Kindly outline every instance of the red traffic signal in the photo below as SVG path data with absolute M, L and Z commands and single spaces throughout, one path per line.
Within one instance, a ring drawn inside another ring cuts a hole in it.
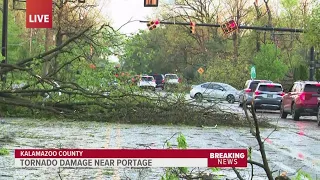
M 190 33 L 195 34 L 195 22 L 190 22 Z
M 232 32 L 233 32 L 238 29 L 237 22 L 236 24 L 235 20 L 231 20 L 221 25 L 221 29 L 222 29 L 224 34 L 228 34 Z
M 158 20 L 154 20 L 156 21 L 149 21 L 147 24 L 149 30 L 152 30 L 156 28 L 159 23 L 160 25 L 160 21 Z
M 158 7 L 158 0 L 144 0 L 144 7 Z
M 233 20 L 232 20 L 228 22 L 230 30 L 231 29 L 236 30 L 237 29 L 237 25 L 235 21 Z

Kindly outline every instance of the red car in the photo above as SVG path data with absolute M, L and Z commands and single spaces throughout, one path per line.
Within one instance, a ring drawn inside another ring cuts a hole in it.
M 286 118 L 288 114 L 291 114 L 293 119 L 297 121 L 299 120 L 300 116 L 317 116 L 318 121 L 318 125 L 320 126 L 320 122 L 319 120 L 320 118 L 318 114 L 319 110 L 320 94 L 320 82 L 314 81 L 298 81 L 294 83 L 294 84 L 284 96 L 282 97 L 280 111 L 280 117 L 284 119 Z

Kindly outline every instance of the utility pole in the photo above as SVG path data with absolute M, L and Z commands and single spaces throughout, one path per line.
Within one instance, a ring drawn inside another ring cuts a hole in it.
M 277 31 L 284 32 L 301 33 L 305 33 L 305 29 L 287 28 L 268 27 L 249 26 L 238 25 L 240 26 L 237 27 L 240 29 L 244 29 L 259 30 L 270 31 L 274 32 Z M 312 81 L 314 80 L 315 68 L 315 60 L 314 53 L 314 49 L 313 45 L 310 49 L 309 71 L 309 80 Z M 187 23 L 183 22 L 161 22 L 160 20 L 160 24 L 177 25 L 190 25 L 190 22 Z M 222 26 L 219 24 L 213 24 L 203 23 L 201 24 L 196 24 L 196 26 L 198 26 L 213 27 L 219 28 Z M 147 23 L 150 21 L 146 21 L 140 20 L 141 23 Z
M 2 50 L 1 52 L 4 59 L 3 59 L 1 63 L 6 64 L 7 62 L 7 47 L 8 29 L 8 0 L 3 0 L 3 16 L 2 33 Z M 6 76 L 7 75 L 3 74 L 1 76 L 1 81 L 5 82 L 4 83 L 5 85 L 6 80 Z
M 309 73 L 309 80 L 312 81 L 314 80 L 315 70 L 315 59 L 314 52 L 314 48 L 313 45 L 310 49 L 310 58 Z

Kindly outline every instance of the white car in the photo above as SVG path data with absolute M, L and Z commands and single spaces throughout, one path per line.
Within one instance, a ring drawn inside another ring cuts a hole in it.
M 224 83 L 214 82 L 207 82 L 202 84 L 193 86 L 190 92 L 190 97 L 199 101 L 201 101 L 204 99 L 210 102 L 214 100 L 225 100 L 229 102 L 230 103 L 234 103 L 235 101 L 239 101 L 239 97 L 240 91 L 230 85 Z
M 138 83 L 138 87 L 145 88 L 152 88 L 152 90 L 155 90 L 156 86 L 156 82 L 153 76 L 141 76 L 140 81 Z
M 165 74 L 165 83 L 168 84 L 179 84 L 180 83 L 180 79 L 177 74 Z

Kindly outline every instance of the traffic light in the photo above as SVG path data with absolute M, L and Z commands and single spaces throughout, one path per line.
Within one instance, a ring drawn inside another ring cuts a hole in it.
M 158 1 L 159 0 L 144 0 L 144 7 L 158 7 L 158 3 L 159 5 Z
M 158 21 L 160 20 L 156 20 L 154 21 L 149 21 L 147 24 L 149 30 L 151 30 L 155 29 L 160 22 Z
M 236 24 L 235 20 L 231 20 L 221 25 L 221 27 L 223 31 L 224 34 L 228 34 L 232 32 L 233 32 L 238 29 L 237 22 Z
M 195 34 L 195 22 L 190 22 L 190 33 Z

